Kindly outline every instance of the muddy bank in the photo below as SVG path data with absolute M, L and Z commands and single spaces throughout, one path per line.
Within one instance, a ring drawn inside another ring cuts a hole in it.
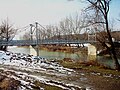
M 47 83 L 51 83 L 51 85 L 48 84 L 44 84 L 46 83 L 39 81 L 41 80 L 36 80 L 36 79 L 32 77 L 24 76 L 24 79 L 23 77 L 24 73 L 22 73 L 18 75 L 17 74 L 15 75 L 15 72 L 11 71 L 2 72 L 5 73 L 7 75 L 13 75 L 27 82 L 29 82 L 28 86 L 26 82 L 26 85 L 19 84 L 19 81 L 16 82 L 16 80 L 7 78 L 8 77 L 3 78 L 2 82 L 1 80 L 0 83 L 0 90 L 65 90 L 59 87 L 60 85 L 61 87 L 61 85 L 68 88 L 72 87 L 70 88 L 72 89 L 64 89 L 67 90 L 72 90 L 73 87 L 74 89 L 75 90 L 119 90 L 120 86 L 120 76 L 119 72 L 115 71 L 116 72 L 113 72 L 110 70 L 101 71 L 103 70 L 101 69 L 95 67 L 94 66 L 94 70 L 93 67 L 87 67 L 85 68 L 86 67 L 82 68 L 74 69 L 75 70 L 74 75 L 60 76 L 59 76 L 51 75 L 53 76 L 47 75 L 47 78 L 51 78 L 51 80 L 47 81 Z M 81 88 L 70 86 L 64 85 L 66 84 L 62 82 L 70 83 L 74 83 L 76 86 L 77 84 L 82 86 Z M 26 88 L 27 89 L 22 89 L 24 88 L 19 89 L 19 85 Z M 53 80 L 53 78 L 57 80 L 58 80 L 62 81 L 60 82 Z M 39 72 L 33 72 L 38 74 L 42 77 Z M 31 75 L 32 72 L 28 71 L 29 75 Z M 88 88 L 84 88 L 86 87 L 86 84 Z M 54 86 L 54 85 L 58 85 L 58 86 Z M 96 68 L 96 71 L 95 69 Z M 45 77 L 45 74 L 44 75 Z M 90 86 L 92 87 L 89 87 Z
M 64 46 L 50 45 L 42 45 L 41 44 L 40 49 L 44 50 L 53 51 L 66 52 L 71 53 L 75 53 L 81 51 L 85 51 L 83 52 L 87 53 L 87 47 L 78 47 L 80 48 L 74 47 Z
M 120 72 L 115 70 L 110 69 L 104 66 L 102 66 L 98 64 L 95 62 L 89 62 L 85 63 L 79 62 L 75 62 L 72 60 L 64 59 L 61 61 L 59 61 L 59 65 L 60 64 L 65 67 L 68 68 L 72 69 L 76 71 L 80 77 L 81 81 L 85 81 L 83 82 L 86 83 L 92 86 L 94 87 L 90 90 L 119 90 L 120 86 Z
M 2 75 L 0 73 L 0 90 L 18 90 L 20 85 L 20 81 L 16 80 L 12 78 L 6 77 L 8 76 Z M 4 74 L 3 72 L 2 74 Z
M 74 62 L 74 60 L 67 58 L 63 60 L 56 60 L 58 61 L 52 60 L 48 60 L 44 58 L 39 57 L 39 61 L 37 63 L 36 59 L 37 58 L 30 55 L 25 55 L 25 54 L 5 52 L 1 51 L 0 56 L 1 56 L 0 73 L 4 77 L 5 75 L 5 78 L 2 78 L 0 84 L 2 88 L 10 87 L 10 89 L 0 89 L 1 90 L 119 90 L 120 86 L 120 72 L 113 70 L 111 70 L 102 66 L 100 66 L 98 67 L 96 63 L 90 62 L 92 63 L 88 63 Z M 17 89 L 18 86 L 21 89 Z M 17 81 L 19 83 L 16 85 Z

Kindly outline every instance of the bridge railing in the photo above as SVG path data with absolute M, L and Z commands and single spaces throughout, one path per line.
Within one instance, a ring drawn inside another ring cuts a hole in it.
M 80 44 L 87 43 L 96 42 L 94 41 L 80 40 L 51 40 L 45 39 L 47 40 L 37 40 L 39 41 L 35 40 L 14 40 L 8 41 L 4 40 L 0 40 L 0 45 L 3 46 L 24 46 L 22 45 L 26 46 L 30 45 L 43 44 Z

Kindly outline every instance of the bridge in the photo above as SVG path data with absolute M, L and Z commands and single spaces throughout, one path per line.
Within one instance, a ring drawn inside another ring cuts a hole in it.
M 39 45 L 51 45 L 49 44 L 53 45 L 57 44 L 57 45 L 61 44 L 59 45 L 64 44 L 77 44 L 92 43 L 96 43 L 96 35 L 93 35 L 92 33 L 92 37 L 90 32 L 90 35 L 88 35 L 88 39 L 86 36 L 87 39 L 80 40 L 79 38 L 75 38 L 74 39 L 75 35 L 72 34 L 74 33 L 67 33 L 70 32 L 62 29 L 64 28 L 59 28 L 59 29 L 55 27 L 53 28 L 46 27 L 46 28 L 37 22 L 34 23 L 29 25 L 30 26 L 26 26 L 23 28 L 21 28 L 21 33 L 19 29 L 19 34 L 24 32 L 25 33 L 21 35 L 28 35 L 24 38 L 22 38 L 26 40 L 7 40 L 9 39 L 7 33 L 5 33 L 3 37 L 7 37 L 6 38 L 2 38 L 0 41 L 0 46 L 30 46 L 30 50 L 33 50 L 30 52 L 34 52 L 35 51 L 37 56 L 39 56 Z M 91 40 L 90 36 L 93 38 L 94 36 L 94 40 Z M 77 35 L 76 36 L 80 36 L 79 34 Z M 25 32 L 26 30 L 27 34 Z M 79 31 L 77 32 L 79 33 Z
M 60 31 L 59 32 L 57 27 L 56 29 L 56 33 L 51 35 L 51 33 L 55 32 L 53 29 L 53 32 L 49 32 L 50 30 L 51 29 L 47 29 L 38 23 L 37 22 L 34 24 L 30 24 L 30 28 L 26 29 L 26 26 L 25 29 L 26 30 L 29 32 L 29 37 L 28 35 L 26 40 L 1 40 L 0 41 L 0 46 L 32 46 L 32 48 L 34 48 L 37 53 L 37 57 L 39 54 L 39 47 L 37 46 L 42 45 L 48 45 L 52 44 L 50 45 L 59 44 L 57 45 L 61 44 L 59 45 L 64 44 L 81 44 L 90 43 L 94 44 L 97 43 L 96 38 L 96 32 L 94 31 L 91 32 L 91 30 L 88 30 L 86 39 L 81 40 L 77 38 L 78 39 L 74 39 L 74 37 L 69 37 L 71 38 L 67 37 L 70 35 L 72 36 L 72 34 L 64 34 L 67 32 L 63 32 L 62 33 L 61 35 L 60 33 L 62 32 Z M 96 55 L 96 47 L 92 45 L 90 46 L 88 46 L 88 54 L 92 55 Z M 120 42 L 115 42 L 118 47 L 120 47 Z M 63 37 L 61 38 L 60 39 L 60 35 Z M 23 32 L 23 31 L 24 30 L 20 31 Z M 78 35 L 79 37 L 79 34 Z
M 0 42 L 0 46 L 31 46 L 29 45 L 34 46 L 38 44 L 39 45 L 46 45 L 53 44 L 51 45 L 56 44 L 81 44 L 90 43 L 94 43 L 92 42 L 96 43 L 96 41 L 80 40 L 13 40 L 9 41 L 1 40 Z
M 75 37 L 72 37 L 68 34 L 69 35 L 65 34 L 64 36 L 64 33 L 61 35 L 62 39 L 60 37 L 60 32 L 58 32 L 58 29 L 56 29 L 57 33 L 53 35 L 48 36 L 50 35 L 48 34 L 52 32 L 48 32 L 51 30 L 49 29 L 47 30 L 46 28 L 37 22 L 33 23 L 35 24 L 29 24 L 31 25 L 27 26 L 23 29 L 22 29 L 21 33 L 26 30 L 27 30 L 28 34 L 29 32 L 29 37 L 28 35 L 26 40 L 5 40 L 7 39 L 3 40 L 0 40 L 0 46 L 31 46 L 29 45 L 34 46 L 41 45 L 45 44 L 43 45 L 49 44 L 53 44 L 51 45 L 56 44 L 77 44 L 92 43 L 96 43 L 96 35 L 91 35 L 91 32 L 89 36 L 89 33 L 87 38 L 86 36 L 87 39 L 83 40 L 85 39 L 82 40 L 78 39 L 70 39 Z M 91 40 L 90 37 L 91 37 L 93 38 L 94 36 L 94 40 Z M 69 36 L 71 37 L 66 37 Z M 63 38 L 62 36 L 63 34 Z

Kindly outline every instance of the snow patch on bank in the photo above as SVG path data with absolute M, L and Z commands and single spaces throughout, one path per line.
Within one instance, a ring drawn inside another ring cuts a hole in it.
M 63 73 L 69 72 L 69 73 L 74 71 L 72 69 L 68 69 L 63 67 L 56 63 L 50 62 L 46 59 L 44 58 L 38 57 L 38 58 L 34 56 L 30 55 L 23 54 L 17 53 L 13 54 L 15 53 L 8 52 L 0 51 L 0 64 L 8 65 L 13 66 L 18 66 L 19 68 L 34 69 L 49 70 L 54 70 L 58 72 Z
M 21 85 L 20 90 L 27 90 L 25 89 L 34 90 L 32 89 L 33 83 L 35 80 L 45 84 L 59 87 L 63 89 L 70 90 L 77 90 L 74 88 L 77 88 L 79 90 L 81 87 L 78 86 L 73 84 L 68 84 L 52 79 L 47 77 L 47 74 L 49 77 L 49 75 L 53 76 L 52 75 L 56 77 L 63 76 L 63 77 L 66 76 L 73 74 L 74 74 L 75 71 L 71 69 L 65 68 L 57 63 L 55 62 L 50 62 L 50 61 L 46 59 L 41 57 L 37 57 L 27 54 L 16 53 L 0 51 L 0 67 L 1 65 L 0 69 L 3 70 L 5 71 L 3 72 L 7 72 L 10 73 L 5 75 L 12 78 L 13 78 L 20 81 L 22 86 Z M 33 74 L 35 73 L 42 73 L 41 75 Z M 40 87 L 40 90 L 44 90 L 45 89 Z M 11 73 L 8 72 L 13 72 Z M 26 72 L 31 72 L 29 73 Z M 46 77 L 45 75 L 46 73 Z

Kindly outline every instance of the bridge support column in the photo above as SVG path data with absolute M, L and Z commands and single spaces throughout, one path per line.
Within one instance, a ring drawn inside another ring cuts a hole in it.
M 96 59 L 96 58 L 97 52 L 96 54 L 97 50 L 96 47 L 90 44 L 88 46 L 88 61 L 95 61 Z
M 36 48 L 36 46 L 31 46 L 30 44 L 29 49 L 30 47 L 30 53 L 31 55 L 38 56 L 39 52 Z

